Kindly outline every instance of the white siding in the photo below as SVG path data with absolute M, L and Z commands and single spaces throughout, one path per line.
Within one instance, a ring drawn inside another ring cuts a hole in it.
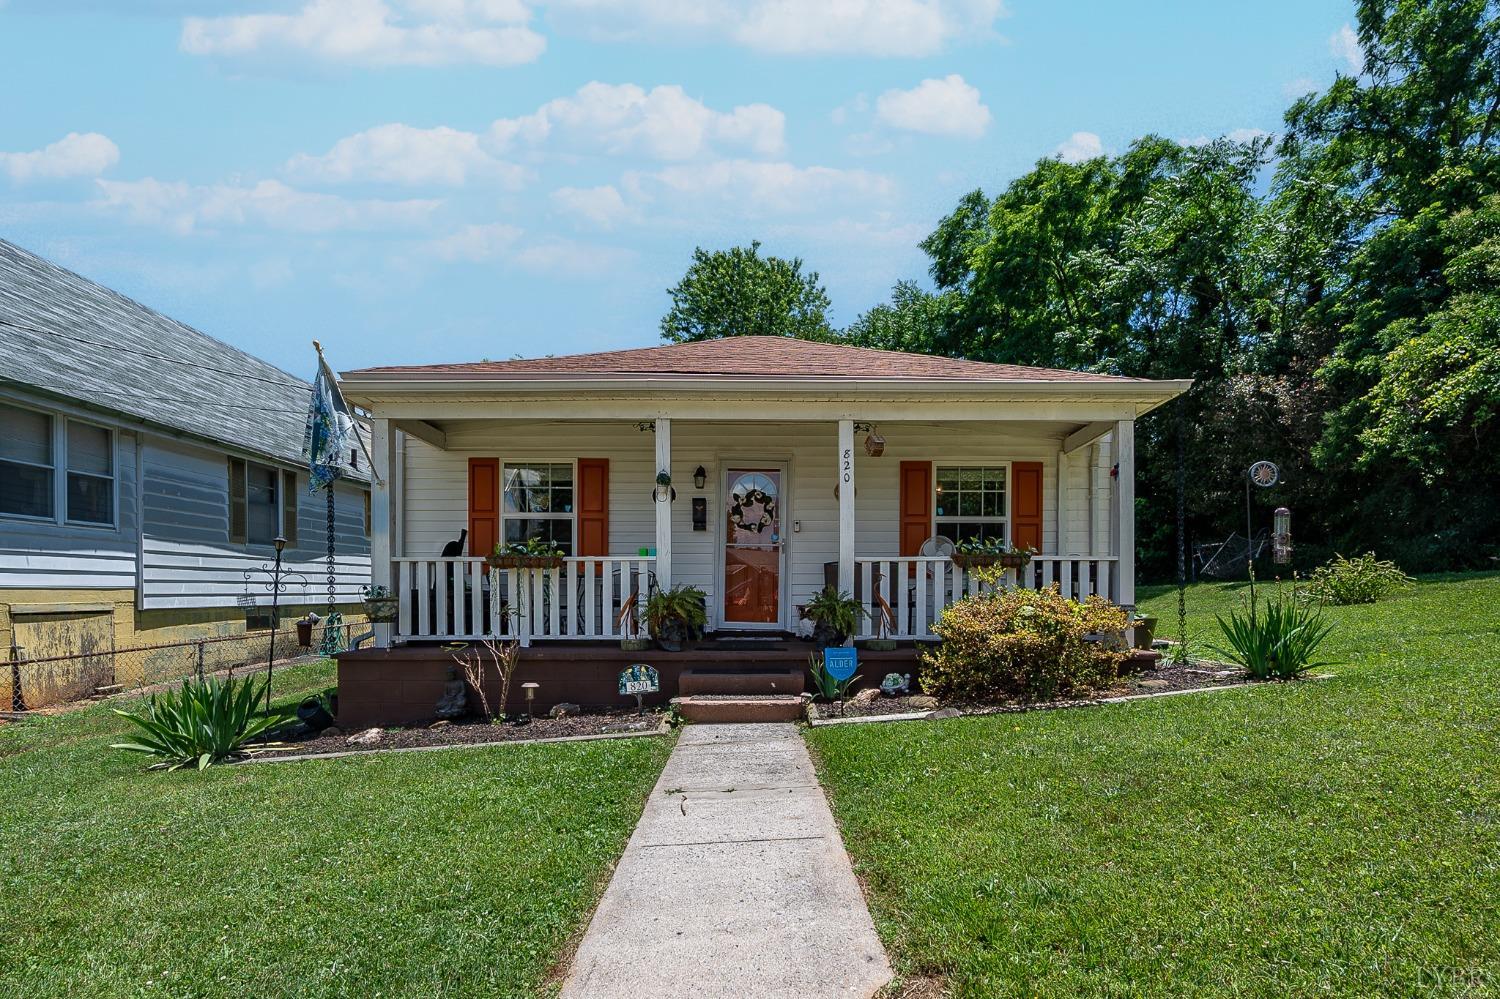
M 697 586 L 708 592 L 710 608 L 716 607 L 721 479 L 724 465 L 786 463 L 789 471 L 788 495 L 783 515 L 792 605 L 804 602 L 823 585 L 825 563 L 838 558 L 838 504 L 835 497 L 837 437 L 836 423 L 708 423 L 672 420 L 673 482 L 679 498 L 673 505 L 673 582 Z M 401 511 L 405 556 L 435 556 L 467 526 L 467 465 L 469 457 L 497 457 L 503 462 L 604 457 L 610 460 L 610 554 L 631 554 L 654 544 L 654 436 L 625 423 L 528 423 L 463 420 L 446 426 L 448 450 L 442 451 L 409 437 L 406 441 L 406 482 Z M 1057 452 L 1066 429 L 1063 425 L 890 423 L 879 426 L 888 443 L 883 456 L 873 460 L 856 447 L 856 556 L 868 557 L 897 554 L 900 462 L 915 460 L 961 463 L 1040 461 L 1043 465 L 1044 550 L 1064 554 L 1085 554 L 1088 547 L 1090 447 L 1074 453 L 1068 462 L 1066 516 L 1061 548 L 1056 520 Z M 1107 525 L 1109 477 L 1106 451 L 1093 471 L 1097 481 L 1092 513 L 1100 526 Z M 706 497 L 709 517 L 706 531 L 691 530 L 691 498 Z M 709 474 L 706 488 L 701 492 L 692 485 L 692 473 L 701 464 Z M 1097 537 L 1098 552 L 1108 552 L 1106 534 Z
M 229 607 L 247 592 L 267 602 L 270 596 L 263 583 L 247 583 L 244 572 L 268 564 L 275 558 L 271 545 L 233 545 L 229 544 L 227 458 L 222 452 L 175 441 L 148 437 L 143 446 L 142 462 L 143 524 L 140 604 L 143 609 Z M 284 603 L 322 603 L 326 598 L 326 502 L 323 494 L 309 495 L 306 470 L 298 470 L 298 540 L 283 553 L 286 570 L 305 575 L 306 586 L 297 581 L 281 596 Z M 336 486 L 336 595 L 340 602 L 354 601 L 369 580 L 368 540 L 365 536 L 362 490 L 352 485 Z

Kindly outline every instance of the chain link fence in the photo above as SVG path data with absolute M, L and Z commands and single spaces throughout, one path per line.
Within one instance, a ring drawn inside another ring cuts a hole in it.
M 169 643 L 137 646 L 28 659 L 24 649 L 11 649 L 11 661 L 0 668 L 0 711 L 22 712 L 209 675 L 230 674 L 237 670 L 264 668 L 274 653 L 277 668 L 320 657 L 347 647 L 352 636 L 359 636 L 369 625 L 338 622 L 314 625 L 303 634 L 295 627 Z

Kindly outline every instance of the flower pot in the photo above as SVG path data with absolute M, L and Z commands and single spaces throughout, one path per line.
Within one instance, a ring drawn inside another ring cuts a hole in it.
M 376 597 L 363 600 L 363 609 L 366 617 L 372 623 L 391 623 L 397 620 L 399 613 L 399 598 L 395 597 Z
M 897 647 L 897 643 L 895 639 L 887 638 L 875 638 L 866 640 L 856 643 L 863 649 L 869 651 L 885 651 L 883 652 L 895 651 Z
M 487 556 L 486 561 L 491 569 L 553 569 L 560 568 L 564 563 L 565 559 L 561 556 L 537 556 L 509 555 L 495 556 Z
M 968 569 L 998 566 L 1009 569 L 1018 569 L 1027 565 L 1032 557 L 1028 554 L 1021 553 L 1013 554 L 956 553 L 949 556 L 951 563 L 961 569 Z
M 620 647 L 622 651 L 635 652 L 641 652 L 651 650 L 653 642 L 648 638 L 625 638 L 620 640 Z
M 311 730 L 315 732 L 324 730 L 333 724 L 334 718 L 325 707 L 322 700 L 314 695 L 306 698 L 301 702 L 296 710 L 296 717 Z
M 1149 650 L 1153 647 L 1155 629 L 1159 620 L 1155 617 L 1146 616 L 1137 618 L 1132 622 L 1133 632 L 1133 648 Z
M 297 640 L 300 647 L 304 648 L 308 648 L 311 644 L 313 624 L 311 620 L 305 619 L 301 619 L 296 622 L 296 628 Z
M 819 648 L 824 648 L 843 645 L 849 636 L 822 622 L 815 622 L 813 637 L 814 644 Z

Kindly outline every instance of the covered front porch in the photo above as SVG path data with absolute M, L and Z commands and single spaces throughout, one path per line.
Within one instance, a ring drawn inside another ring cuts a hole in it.
M 929 640 L 944 607 L 981 587 L 977 574 L 946 555 L 954 541 L 992 537 L 1035 552 L 1026 566 L 1007 570 L 1002 586 L 1051 587 L 1079 600 L 1094 594 L 1133 605 L 1133 528 L 1133 420 L 1041 418 L 969 419 L 787 419 L 773 408 L 770 418 L 723 419 L 711 411 L 658 412 L 637 419 L 485 417 L 378 415 L 373 423 L 378 482 L 372 501 L 373 576 L 399 600 L 398 621 L 380 629 L 379 646 L 502 638 L 532 644 L 609 642 L 648 637 L 642 611 L 650 592 L 686 584 L 703 591 L 710 633 L 781 637 L 799 631 L 801 607 L 827 585 L 854 596 L 863 609 L 855 639 Z M 545 568 L 493 567 L 485 557 L 495 546 L 535 538 L 555 543 L 567 554 Z M 462 554 L 441 554 L 462 536 Z

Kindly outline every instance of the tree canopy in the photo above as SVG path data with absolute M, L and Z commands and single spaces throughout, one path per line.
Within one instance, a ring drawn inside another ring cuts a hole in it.
M 736 335 L 772 335 L 824 340 L 834 335 L 826 315 L 830 300 L 816 272 L 802 273 L 802 260 L 759 255 L 760 242 L 718 251 L 695 250 L 685 276 L 669 292 L 672 306 L 660 324 L 663 339 L 678 343 Z
M 1500 552 L 1500 449 L 1492 445 L 1500 415 L 1500 0 L 1359 0 L 1356 13 L 1364 67 L 1291 104 L 1281 137 L 1189 145 L 1146 135 L 1120 154 L 1072 164 L 1046 158 L 995 195 L 968 192 L 923 242 L 932 290 L 906 280 L 837 336 L 860 345 L 975 359 L 1196 381 L 1188 396 L 1138 424 L 1138 535 L 1144 575 L 1165 578 L 1174 570 L 1175 467 L 1179 433 L 1188 458 L 1187 527 L 1194 541 L 1220 539 L 1243 524 L 1243 470 L 1256 458 L 1277 461 L 1287 482 L 1266 500 L 1294 508 L 1304 556 L 1373 549 L 1415 571 L 1483 564 Z M 759 260 L 754 247 L 720 254 L 697 253 L 662 328 L 668 340 L 756 331 L 825 338 L 827 297 L 798 261 Z

